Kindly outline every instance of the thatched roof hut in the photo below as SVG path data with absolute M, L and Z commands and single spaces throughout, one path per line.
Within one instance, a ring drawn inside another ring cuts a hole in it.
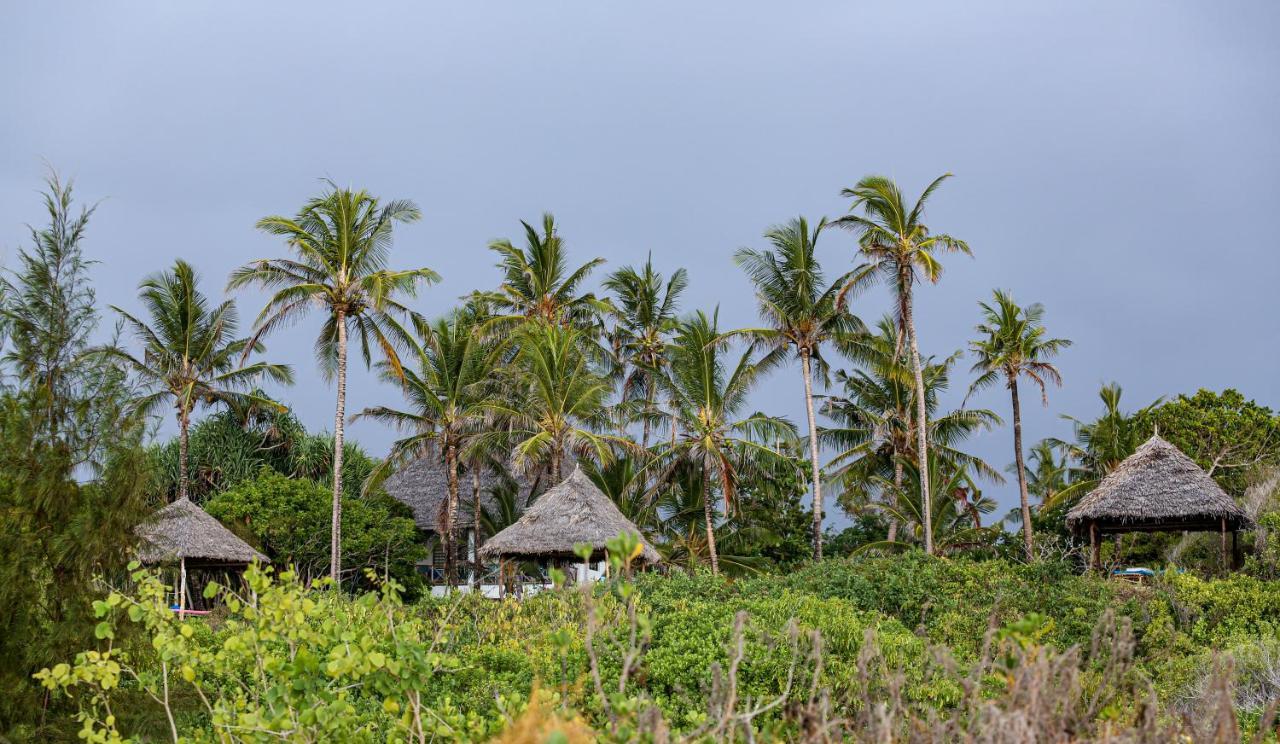
M 1224 527 L 1229 531 L 1251 528 L 1252 524 L 1247 515 L 1221 487 L 1187 455 L 1159 436 L 1153 436 L 1109 474 L 1067 514 L 1067 525 L 1078 532 L 1095 523 L 1101 533 L 1141 531 L 1220 531 Z
M 574 546 L 585 543 L 594 547 L 593 560 L 604 557 L 606 541 L 629 532 L 641 538 L 644 545 L 640 560 L 650 563 L 660 562 L 660 556 L 644 537 L 642 533 L 588 477 L 578 466 L 569 477 L 540 496 L 516 522 L 491 538 L 480 551 L 481 558 L 556 559 L 575 559 Z
M 440 457 L 435 451 L 430 451 L 411 462 L 387 478 L 383 487 L 389 495 L 412 508 L 417 528 L 438 533 L 444 505 L 448 495 L 448 475 Z M 492 509 L 494 505 L 493 489 L 507 482 L 513 482 L 519 490 L 522 499 L 529 493 L 530 485 L 521 479 L 512 478 L 505 473 L 489 468 L 481 468 L 480 473 L 481 503 L 482 509 Z M 463 472 L 459 479 L 459 510 L 464 524 L 469 524 L 472 518 L 473 479 L 469 473 Z
M 1226 492 L 1189 457 L 1172 444 L 1156 435 L 1141 446 L 1110 473 L 1067 514 L 1067 526 L 1077 533 L 1089 535 L 1092 549 L 1092 565 L 1100 566 L 1100 539 L 1101 535 L 1143 531 L 1169 531 L 1173 532 L 1212 531 L 1221 533 L 1222 560 L 1224 568 L 1230 565 L 1227 532 L 1231 533 L 1233 545 L 1237 531 L 1252 528 L 1253 522 Z
M 255 560 L 264 563 L 270 562 L 265 556 L 250 546 L 202 509 L 184 497 L 160 509 L 147 521 L 137 527 L 135 531 L 142 541 L 137 557 L 143 564 L 176 563 L 222 566 L 246 565 Z

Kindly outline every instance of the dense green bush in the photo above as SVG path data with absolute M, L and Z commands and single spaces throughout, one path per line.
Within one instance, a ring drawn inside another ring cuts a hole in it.
M 327 487 L 307 479 L 286 477 L 264 466 L 255 477 L 213 497 L 204 507 L 210 514 L 242 532 L 278 565 L 295 567 L 301 576 L 322 576 L 328 573 L 329 560 L 332 495 Z M 414 563 L 426 554 L 408 507 L 382 493 L 360 498 L 343 497 L 342 564 L 352 573 L 353 581 L 359 579 L 364 568 L 374 568 L 380 576 L 388 574 L 412 588 L 419 583 Z

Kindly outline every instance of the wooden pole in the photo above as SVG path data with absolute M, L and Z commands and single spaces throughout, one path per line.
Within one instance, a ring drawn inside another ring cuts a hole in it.
M 1238 570 L 1240 566 L 1240 555 L 1238 541 L 1238 530 L 1232 530 L 1231 563 L 1233 570 Z
M 1221 555 L 1224 574 L 1230 571 L 1230 565 L 1228 549 L 1227 532 L 1227 526 L 1226 517 L 1220 518 L 1220 527 Z
M 1101 562 L 1100 557 L 1100 545 L 1097 524 L 1095 520 L 1090 523 L 1091 564 L 1091 570 L 1096 571 L 1100 569 Z
M 184 616 L 186 608 L 187 588 L 187 573 L 184 556 L 180 561 L 180 576 L 179 599 L 179 616 L 180 620 Z

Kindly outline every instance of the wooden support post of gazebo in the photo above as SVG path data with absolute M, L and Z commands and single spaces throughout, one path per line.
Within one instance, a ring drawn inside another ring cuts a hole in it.
M 1091 555 L 1090 564 L 1091 570 L 1095 571 L 1100 570 L 1101 564 L 1100 552 L 1101 548 L 1098 532 L 1098 527 L 1096 521 L 1090 521 L 1090 533 Z

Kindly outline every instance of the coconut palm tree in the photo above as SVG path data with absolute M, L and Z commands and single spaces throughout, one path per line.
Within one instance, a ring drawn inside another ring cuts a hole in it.
M 397 371 L 388 361 L 380 363 L 381 378 L 393 384 L 399 384 L 409 405 L 408 410 L 382 406 L 368 407 L 352 419 L 366 418 L 382 422 L 411 433 L 392 444 L 389 454 L 366 485 L 367 490 L 414 458 L 435 455 L 442 459 L 448 482 L 448 493 L 441 528 L 445 559 L 445 579 L 451 586 L 456 578 L 455 553 L 456 517 L 459 512 L 461 451 L 470 438 L 483 431 L 492 406 L 497 400 L 489 383 L 499 361 L 497 345 L 480 337 L 476 316 L 464 309 L 436 321 L 422 338 L 417 371 L 407 367 Z
M 607 404 L 612 388 L 607 378 L 596 370 L 584 348 L 587 338 L 582 330 L 534 319 L 522 325 L 510 341 L 518 351 L 504 383 L 507 394 L 503 400 L 490 402 L 487 407 L 499 420 L 499 425 L 473 439 L 467 450 L 491 451 L 504 443 L 512 448 L 516 466 L 528 470 L 535 465 L 546 465 L 553 484 L 561 481 L 563 461 L 568 453 L 606 464 L 613 458 L 613 447 L 635 446 L 623 438 L 598 432 L 607 424 Z
M 819 429 L 821 443 L 837 452 L 828 465 L 830 484 L 841 489 L 841 503 L 849 510 L 875 500 L 892 505 L 897 502 L 906 480 L 904 466 L 916 462 L 916 444 L 913 427 L 915 394 L 912 369 L 893 319 L 887 316 L 878 321 L 875 332 L 840 339 L 837 347 L 859 367 L 849 371 L 838 371 L 835 376 L 840 393 L 826 398 L 822 411 L 835 425 Z M 928 426 L 928 443 L 936 458 L 950 469 L 964 469 L 986 480 L 1001 484 L 1004 478 L 984 461 L 958 448 L 970 436 L 998 425 L 1001 419 L 990 410 L 962 408 L 939 414 L 938 399 L 949 387 L 949 369 L 957 357 L 953 356 L 938 362 L 926 357 L 922 370 Z M 900 523 L 890 520 L 890 540 L 894 540 Z
M 715 495 L 697 464 L 682 462 L 672 472 L 653 507 L 660 518 L 662 540 L 656 544 L 666 564 L 692 571 L 702 565 L 708 565 L 714 550 L 716 569 L 730 575 L 739 575 L 761 572 L 769 566 L 769 560 L 759 554 L 760 535 L 745 533 L 733 518 L 721 521 L 710 534 L 705 529 L 705 514 L 708 508 L 715 512 Z
M 970 387 L 969 394 L 1003 380 L 1010 393 L 1012 405 L 1015 464 L 1018 481 L 1025 553 L 1028 561 L 1034 560 L 1033 530 L 1022 444 L 1022 425 L 1018 381 L 1019 377 L 1026 377 L 1039 387 L 1043 404 L 1047 406 L 1047 382 L 1061 386 L 1061 376 L 1056 367 L 1047 360 L 1071 344 L 1070 340 L 1047 337 L 1047 331 L 1042 322 L 1044 307 L 1037 303 L 1023 308 L 1018 306 L 1009 293 L 995 289 L 992 303 L 979 302 L 985 320 L 975 328 L 981 336 L 970 343 L 971 349 L 978 359 L 971 370 L 979 375 Z
M 117 347 L 103 347 L 99 351 L 123 363 L 143 383 L 145 393 L 133 403 L 137 411 L 147 416 L 167 402 L 173 406 L 179 429 L 178 499 L 189 498 L 189 434 L 192 413 L 197 405 L 227 404 L 243 409 L 252 404 L 282 407 L 251 390 L 264 378 L 285 385 L 293 382 L 289 366 L 260 362 L 244 365 L 246 355 L 265 350 L 259 342 L 237 337 L 238 317 L 234 301 L 228 300 L 212 308 L 199 288 L 198 276 L 189 263 L 178 259 L 172 269 L 148 277 L 139 284 L 139 298 L 149 316 L 149 323 L 113 305 L 142 347 L 141 357 Z
M 909 210 L 900 190 L 892 180 L 882 176 L 867 176 L 851 188 L 842 191 L 842 195 L 853 199 L 849 213 L 833 223 L 856 234 L 865 264 L 856 270 L 856 281 L 883 280 L 891 285 L 896 297 L 896 311 L 903 339 L 909 342 L 915 384 L 917 424 L 914 428 L 917 441 L 917 456 L 921 470 L 928 472 L 927 418 L 922 369 L 914 316 L 913 293 L 915 283 L 922 278 L 936 284 L 943 270 L 938 255 L 949 252 L 971 253 L 964 241 L 946 234 L 934 234 L 923 221 L 925 207 L 932 194 L 952 174 L 948 173 L 934 180 Z M 924 520 L 931 519 L 929 479 L 920 479 Z M 933 554 L 932 530 L 925 526 L 925 553 Z
M 570 271 L 563 239 L 558 232 L 553 215 L 546 212 L 542 217 L 541 231 L 521 220 L 525 233 L 525 247 L 519 248 L 506 239 L 490 242 L 489 249 L 499 254 L 503 280 L 497 291 L 475 293 L 477 298 L 492 306 L 495 314 L 491 324 L 508 326 L 522 319 L 533 319 L 583 328 L 595 325 L 597 312 L 607 308 L 593 294 L 581 292 L 581 287 L 592 270 L 605 262 L 597 257 Z
M 622 379 L 622 401 L 643 401 L 641 446 L 647 450 L 656 409 L 657 377 L 663 373 L 669 336 L 676 326 L 679 298 L 687 286 L 687 273 L 683 268 L 676 270 L 664 285 L 662 274 L 654 270 L 651 256 L 641 268 L 626 266 L 610 274 L 603 284 L 614 295 L 610 313 L 615 319 L 616 325 L 611 335 L 615 357 L 618 361 L 617 370 Z
M 728 338 L 718 330 L 718 313 L 709 317 L 700 311 L 681 323 L 670 353 L 670 373 L 661 379 L 672 401 L 676 429 L 672 443 L 663 445 L 657 453 L 659 461 L 667 463 L 664 476 L 658 478 L 657 487 L 668 485 L 671 475 L 680 465 L 696 467 L 707 494 L 719 489 L 727 514 L 731 514 L 740 477 L 760 474 L 763 468 L 778 465 L 787 458 L 772 445 L 795 437 L 795 427 L 784 419 L 755 413 L 739 418 L 750 389 L 780 358 L 777 354 L 770 360 L 755 360 L 751 349 L 747 349 L 730 369 L 724 358 Z M 709 561 L 714 574 L 719 572 L 712 499 L 704 498 L 704 523 Z
M 328 181 L 329 190 L 307 202 L 295 217 L 267 216 L 258 222 L 259 230 L 285 238 L 293 257 L 255 260 L 231 273 L 228 290 L 251 285 L 276 290 L 258 317 L 255 340 L 283 326 L 296 322 L 315 308 L 326 315 L 314 349 L 323 374 L 337 381 L 334 434 L 331 572 L 334 582 L 340 581 L 341 563 L 340 547 L 343 447 L 349 334 L 354 333 L 366 365 L 371 364 L 376 349 L 397 372 L 401 369 L 399 350 L 415 346 L 410 326 L 421 328 L 426 322 L 402 303 L 402 298 L 414 296 L 421 285 L 438 281 L 438 274 L 427 268 L 399 270 L 387 268 L 395 224 L 417 221 L 422 213 L 410 200 L 395 200 L 385 203 L 367 192 L 343 189 Z
M 817 241 L 827 223 L 824 217 L 811 230 L 805 218 L 799 217 L 783 225 L 771 227 L 764 236 L 771 245 L 769 250 L 739 249 L 734 259 L 746 272 L 754 285 L 760 314 L 767 326 L 738 331 L 769 347 L 774 352 L 793 351 L 800 361 L 809 433 L 809 449 L 813 503 L 812 549 L 814 561 L 822 558 L 823 500 L 818 435 L 814 406 L 813 375 L 815 369 L 825 382 L 828 376 L 828 366 L 822 354 L 822 347 L 835 336 L 861 330 L 861 322 L 846 311 L 842 304 L 852 271 L 825 285 L 822 267 L 815 255 Z

